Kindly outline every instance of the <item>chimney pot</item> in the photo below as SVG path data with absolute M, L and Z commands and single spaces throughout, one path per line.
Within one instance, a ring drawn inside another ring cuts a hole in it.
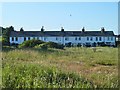
M 105 30 L 103 26 L 101 29 L 101 33 L 104 33 Z
M 85 28 L 83 26 L 82 31 L 83 32 L 85 32 Z
M 44 26 L 42 26 L 41 31 L 44 32 Z
M 64 32 L 63 26 L 62 28 L 61 26 L 61 31 Z

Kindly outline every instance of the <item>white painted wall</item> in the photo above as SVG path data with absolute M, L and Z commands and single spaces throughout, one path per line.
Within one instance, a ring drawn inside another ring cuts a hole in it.
M 111 40 L 111 36 L 109 40 L 108 39 L 107 35 L 106 37 L 101 36 L 101 41 L 100 41 L 98 36 L 98 40 L 97 42 L 96 39 L 97 36 L 92 36 L 92 42 L 90 39 L 91 36 L 84 37 L 86 36 L 82 37 L 81 36 L 81 40 L 79 40 L 79 35 L 78 37 L 77 35 L 77 40 L 75 40 L 76 37 L 75 36 L 73 37 L 68 37 L 70 39 L 66 40 L 65 39 L 66 37 L 58 37 L 57 36 L 58 40 L 56 40 L 56 37 L 39 37 L 38 39 L 41 40 L 45 41 L 46 42 L 51 41 L 65 45 L 65 43 L 69 43 L 70 42 L 74 44 L 74 42 L 77 46 L 78 43 L 84 44 L 88 43 L 92 43 L 91 44 L 95 42 L 95 43 L 100 42 L 106 42 L 104 43 L 109 42 L 111 42 L 111 45 L 115 45 L 115 38 L 113 35 L 113 40 Z M 9 41 L 10 39 L 10 43 L 15 43 L 22 44 L 20 43 L 24 42 L 24 37 L 18 37 L 18 41 L 17 42 L 15 38 L 17 37 L 14 37 L 14 41 L 12 41 L 12 37 L 10 37 Z M 26 37 L 26 40 L 28 40 L 28 37 Z M 33 39 L 33 37 L 30 37 L 30 39 Z M 89 37 L 89 40 L 87 40 L 87 37 Z M 37 38 L 36 36 L 35 38 L 36 40 Z

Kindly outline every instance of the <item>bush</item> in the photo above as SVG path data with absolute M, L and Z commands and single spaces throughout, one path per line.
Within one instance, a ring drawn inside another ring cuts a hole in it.
M 40 44 L 41 49 L 47 50 L 47 48 L 48 48 L 46 44 Z
M 44 50 L 47 50 L 48 48 L 45 42 L 44 44 L 36 45 L 35 48 L 40 48 Z
M 63 49 L 65 47 L 61 44 L 55 43 L 56 42 L 48 41 L 50 42 L 46 42 L 46 44 L 48 47 L 49 48 L 54 48 L 59 49 Z
M 30 40 L 24 41 L 23 43 L 19 45 L 19 48 L 25 48 L 30 47 L 30 48 L 40 44 L 46 43 L 44 41 L 32 39 Z
M 50 41 L 39 45 L 36 45 L 35 48 L 42 48 L 40 49 L 45 48 L 43 49 L 47 48 L 51 48 L 62 49 L 65 47 L 61 44 L 60 44 L 53 42 Z
M 2 46 L 9 46 L 10 45 L 9 41 L 5 38 L 2 38 Z

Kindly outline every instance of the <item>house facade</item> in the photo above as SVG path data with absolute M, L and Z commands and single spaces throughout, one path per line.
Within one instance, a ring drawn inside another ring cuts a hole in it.
M 11 32 L 9 40 L 11 44 L 13 43 L 18 44 L 22 44 L 24 41 L 32 39 L 36 39 L 41 40 L 46 42 L 51 41 L 61 44 L 66 45 L 69 43 L 71 43 L 72 46 L 83 45 L 83 46 L 87 45 L 94 46 L 98 44 L 103 43 L 107 45 L 110 45 L 115 46 L 115 44 L 116 36 L 115 36 L 113 31 L 105 31 L 105 29 L 103 28 L 101 28 L 101 31 L 86 31 L 85 28 L 81 28 L 83 29 L 80 31 L 64 31 L 63 27 L 62 29 L 61 27 L 61 31 L 44 31 L 43 27 L 42 26 L 41 31 L 13 31 Z

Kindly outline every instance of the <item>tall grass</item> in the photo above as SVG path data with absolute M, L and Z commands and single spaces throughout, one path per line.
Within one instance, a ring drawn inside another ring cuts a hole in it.
M 55 68 L 46 68 L 39 65 L 37 66 L 33 65 L 29 66 L 30 65 L 23 65 L 17 66 L 10 64 L 12 65 L 3 66 L 4 71 L 3 72 L 3 83 L 2 87 L 5 88 L 94 88 L 94 85 L 90 82 L 86 81 L 82 78 L 80 78 L 72 73 L 73 74 L 67 74 L 60 71 L 58 72 L 56 72 Z
M 65 48 L 65 50 L 51 49 L 49 49 L 46 51 L 39 49 L 35 48 L 21 49 L 10 48 L 12 49 L 6 48 L 3 49 L 3 54 L 2 58 L 3 58 L 2 64 L 2 68 L 3 74 L 2 72 L 3 77 L 2 78 L 3 82 L 2 87 L 5 88 L 10 88 L 8 87 L 17 88 L 67 88 L 117 88 L 118 86 L 118 48 L 100 47 L 96 48 L 96 49 L 95 53 L 92 48 L 86 48 L 82 47 L 80 48 L 74 47 L 76 48 Z

